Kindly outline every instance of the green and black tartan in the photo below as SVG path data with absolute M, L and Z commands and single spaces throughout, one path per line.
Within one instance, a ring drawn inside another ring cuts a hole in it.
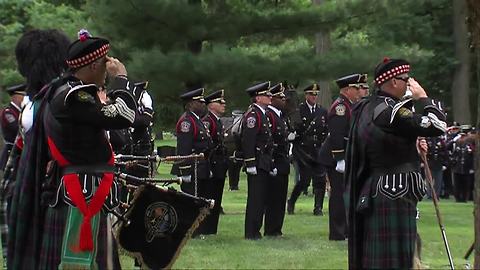
M 61 259 L 62 245 L 68 212 L 68 206 L 62 202 L 58 202 L 60 204 L 53 208 L 48 208 L 45 217 L 44 235 L 41 248 L 38 269 L 58 269 Z M 112 233 L 112 228 L 108 226 L 107 220 L 107 216 L 102 210 L 97 214 L 101 215 L 98 234 L 94 242 L 97 250 L 95 260 L 99 269 L 121 269 L 118 254 L 117 245 Z M 111 246 L 108 247 L 107 234 L 111 234 L 112 241 Z M 111 265 L 108 265 L 108 251 L 111 250 Z
M 412 268 L 415 246 L 417 228 L 416 227 L 416 201 L 410 199 L 406 196 L 395 200 L 390 199 L 379 193 L 376 197 L 371 199 L 371 208 L 368 214 L 364 216 L 364 225 L 362 266 L 366 269 L 407 269 Z

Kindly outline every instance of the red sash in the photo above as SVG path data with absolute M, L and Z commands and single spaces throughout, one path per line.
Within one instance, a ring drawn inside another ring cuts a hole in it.
M 113 180 L 113 173 L 109 172 L 104 172 L 101 182 L 93 197 L 88 205 L 87 204 L 83 195 L 78 175 L 74 173 L 66 174 L 63 177 L 63 182 L 67 192 L 73 202 L 83 215 L 83 219 L 80 231 L 79 246 L 79 251 L 89 251 L 93 250 L 93 239 L 90 219 L 100 211 L 109 193 Z M 52 139 L 48 136 L 48 142 L 49 148 L 54 160 L 57 161 L 61 168 L 72 164 L 65 159 L 57 148 Z M 113 153 L 107 165 L 114 165 L 114 158 Z

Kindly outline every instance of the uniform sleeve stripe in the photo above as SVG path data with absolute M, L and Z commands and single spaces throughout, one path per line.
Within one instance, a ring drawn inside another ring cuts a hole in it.
M 117 97 L 115 101 L 116 103 L 115 105 L 120 115 L 126 119 L 131 123 L 133 123 L 135 119 L 135 111 L 129 108 L 124 101 L 124 100 L 119 97 Z
M 432 113 L 428 113 L 428 115 L 427 115 L 430 119 L 433 125 L 439 130 L 443 132 L 446 132 L 447 128 L 447 123 L 439 119 L 436 115 Z
M 438 107 L 434 105 L 428 105 L 423 108 L 425 109 L 433 109 L 440 113 L 444 118 L 445 116 L 445 115 L 443 111 Z

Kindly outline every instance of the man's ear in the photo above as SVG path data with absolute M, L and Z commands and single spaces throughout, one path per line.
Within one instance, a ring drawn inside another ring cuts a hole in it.
M 90 65 L 89 63 L 89 68 L 91 71 L 95 71 L 97 67 L 96 66 L 97 64 L 95 60 L 94 63 L 93 61 Z

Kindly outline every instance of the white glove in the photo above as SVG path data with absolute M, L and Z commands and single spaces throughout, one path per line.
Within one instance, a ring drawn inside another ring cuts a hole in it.
M 209 177 L 212 178 L 213 176 L 213 172 L 211 171 L 209 171 Z
M 246 173 L 252 175 L 257 175 L 257 170 L 255 166 L 251 167 L 247 167 L 246 169 Z
M 21 105 L 20 107 L 22 108 L 30 102 L 30 98 L 28 96 L 24 96 L 23 101 L 22 99 Z
M 338 160 L 335 170 L 340 173 L 344 173 L 345 169 L 345 160 L 340 160 L 339 162 Z
M 191 181 L 191 175 L 184 175 L 186 176 L 181 176 L 182 182 L 183 183 L 190 183 Z
M 151 96 L 145 91 L 143 91 L 140 101 L 140 102 L 144 107 L 149 109 L 153 109 L 152 104 L 153 103 L 152 100 Z
M 278 172 L 277 168 L 273 168 L 271 172 L 270 170 L 269 174 L 272 176 L 276 176 Z
M 290 132 L 287 137 L 288 142 L 289 141 L 291 141 L 295 140 L 296 136 L 296 132 Z
M 444 171 L 448 168 L 446 166 L 442 166 L 442 171 Z

